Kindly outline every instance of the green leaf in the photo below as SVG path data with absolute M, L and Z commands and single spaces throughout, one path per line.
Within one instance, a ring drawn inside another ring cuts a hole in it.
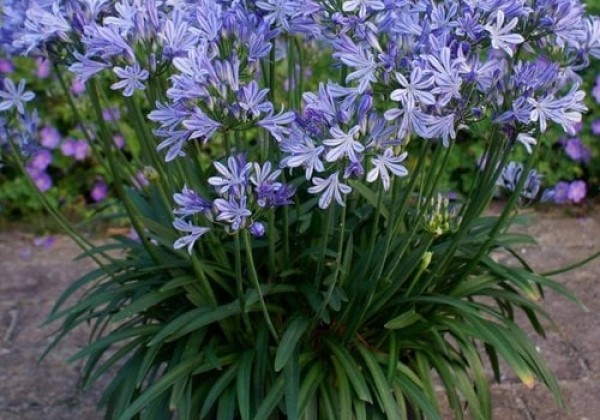
M 300 377 L 300 364 L 299 360 L 298 349 L 295 349 L 289 359 L 286 363 L 283 372 L 285 378 L 284 385 L 284 395 L 287 417 L 288 420 L 297 420 L 299 413 L 299 399 Z
M 263 420 L 268 419 L 271 414 L 275 409 L 281 400 L 283 395 L 284 379 L 283 375 L 278 375 L 277 379 L 273 383 L 269 389 L 268 393 L 262 401 L 261 405 L 259 406 L 256 414 L 253 420 Z
M 371 208 L 377 209 L 379 204 L 378 195 L 373 190 L 368 187 L 363 183 L 359 181 L 350 181 L 351 186 L 373 207 Z M 381 214 L 386 220 L 389 218 L 389 211 L 383 204 L 380 206 Z
M 169 369 L 158 381 L 153 384 L 136 398 L 118 418 L 121 420 L 126 420 L 130 419 L 147 405 L 151 401 L 159 396 L 169 388 L 175 381 L 179 381 L 184 377 L 190 375 L 197 367 L 201 366 L 204 357 L 205 356 L 201 353 Z M 132 380 L 128 382 L 134 383 Z
M 352 408 L 353 404 L 350 385 L 347 374 L 340 363 L 334 358 L 332 358 L 332 362 L 335 372 L 336 383 L 334 385 L 337 389 L 340 408 L 339 415 L 340 419 L 352 419 Z
M 156 291 L 148 292 L 138 299 L 134 300 L 131 304 L 123 307 L 118 313 L 113 316 L 113 322 L 117 322 L 143 311 L 181 292 L 178 290 L 174 289 L 166 292 Z
M 235 378 L 238 371 L 239 364 L 234 362 L 226 371 L 219 375 L 219 376 L 206 397 L 200 413 L 200 418 L 206 417 L 214 404 L 225 390 Z
M 242 420 L 249 420 L 251 415 L 250 396 L 251 384 L 251 380 L 255 351 L 252 349 L 244 352 L 244 354 L 240 357 L 238 373 L 237 372 L 236 384 L 237 402 Z
M 323 381 L 325 377 L 325 373 L 322 365 L 317 361 L 312 364 L 308 371 L 305 376 L 304 374 L 303 380 L 300 386 L 299 395 L 299 405 L 301 412 L 308 405 L 314 394 L 317 390 Z
M 133 328 L 125 328 L 119 329 L 85 347 L 69 359 L 70 362 L 75 361 L 106 348 L 118 342 L 134 337 L 147 336 L 151 336 L 155 334 L 159 328 L 159 325 L 151 324 L 153 325 L 145 325 Z
M 390 384 L 388 384 L 383 371 L 370 350 L 362 345 L 358 345 L 358 349 L 364 361 L 372 379 L 374 387 L 380 400 L 382 405 L 381 408 L 385 413 L 388 419 L 399 419 L 400 415 L 397 403 L 393 397 Z
M 236 398 L 235 391 L 234 387 L 228 387 L 222 394 L 219 399 L 217 412 L 217 416 L 216 420 L 234 420 L 236 412 L 236 403 L 235 405 Z
M 362 372 L 358 369 L 356 361 L 352 357 L 345 348 L 329 339 L 325 339 L 325 342 L 331 351 L 332 353 L 331 357 L 336 359 L 347 374 L 348 378 L 354 389 L 359 399 L 372 404 L 373 402 L 372 398 Z
M 398 316 L 387 322 L 384 326 L 387 329 L 401 329 L 411 325 L 422 320 L 424 318 L 413 309 L 415 308 L 411 308 L 410 310 Z
M 290 357 L 296 348 L 300 339 L 309 325 L 310 321 L 303 317 L 297 317 L 290 322 L 282 337 L 277 350 L 274 363 L 274 368 L 276 372 L 280 372 L 287 363 Z

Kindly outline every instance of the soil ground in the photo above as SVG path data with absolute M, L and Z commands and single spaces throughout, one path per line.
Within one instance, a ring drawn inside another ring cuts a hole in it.
M 52 327 L 40 327 L 58 295 L 75 279 L 92 267 L 88 261 L 72 261 L 78 253 L 77 247 L 65 237 L 58 236 L 52 247 L 34 246 L 32 236 L 14 231 L 0 232 L 0 420 L 49 420 L 102 419 L 102 413 L 95 406 L 103 386 L 102 382 L 88 390 L 80 391 L 77 386 L 81 364 L 67 364 L 66 360 L 85 344 L 88 332 L 83 328 L 68 337 L 39 364 L 38 359 L 51 339 Z M 585 420 L 600 419 L 600 259 L 557 278 L 577 295 L 587 307 L 587 311 L 552 293 L 547 293 L 543 306 L 555 319 L 556 327 L 549 330 L 546 339 L 535 336 L 536 345 L 558 378 L 568 405 L 567 409 L 558 408 L 549 392 L 540 384 L 529 390 L 508 371 L 502 383 L 493 386 L 494 418 L 501 420 Z M 540 270 L 549 270 L 581 259 L 600 249 L 600 205 L 584 216 L 572 217 L 559 210 L 535 213 L 531 223 L 524 228 L 538 240 L 539 245 L 522 250 L 532 265 Z

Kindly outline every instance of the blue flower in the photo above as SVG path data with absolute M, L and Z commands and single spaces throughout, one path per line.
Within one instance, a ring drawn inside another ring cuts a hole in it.
M 195 108 L 194 111 L 189 118 L 183 121 L 183 126 L 190 131 L 189 139 L 202 138 L 205 142 L 209 140 L 215 132 L 221 125 L 221 124 L 211 119 L 199 108 Z
M 172 196 L 174 200 L 180 207 L 174 210 L 173 214 L 185 217 L 200 213 L 208 214 L 212 207 L 212 203 L 208 200 L 198 195 L 195 191 L 190 189 L 185 185 L 181 193 L 176 193 Z
M 78 80 L 84 83 L 98 73 L 110 67 L 110 64 L 104 62 L 91 59 L 88 57 L 80 54 L 76 52 L 74 56 L 77 62 L 73 63 L 69 68 L 70 71 L 75 74 Z
M 511 20 L 505 27 L 504 25 L 505 15 L 502 10 L 498 10 L 495 19 L 495 27 L 489 22 L 484 28 L 490 35 L 492 48 L 497 49 L 503 49 L 511 58 L 513 54 L 513 46 L 523 43 L 526 40 L 519 34 L 509 32 L 516 27 L 518 23 L 518 18 L 516 17 Z
M 450 47 L 443 47 L 439 56 L 428 54 L 427 59 L 433 70 L 433 75 L 436 86 L 431 92 L 438 95 L 438 105 L 445 106 L 449 103 L 451 99 L 461 99 L 461 88 L 462 80 L 459 74 L 458 70 L 464 62 L 464 58 L 451 59 Z
M 301 167 L 305 168 L 305 175 L 307 180 L 312 178 L 313 172 L 323 172 L 325 168 L 320 156 L 324 153 L 325 147 L 321 145 L 318 146 L 308 137 L 294 131 L 289 140 L 281 142 L 281 150 L 288 155 L 283 158 L 281 162 L 281 166 L 290 168 Z
M 270 114 L 258 122 L 257 125 L 268 130 L 273 137 L 278 141 L 282 141 L 285 136 L 289 135 L 289 128 L 284 126 L 291 124 L 295 119 L 295 114 L 292 112 L 284 112 L 282 111 L 278 114 Z
M 341 206 L 345 206 L 343 197 L 342 199 L 342 194 L 348 194 L 353 191 L 351 187 L 339 181 L 339 173 L 335 172 L 326 179 L 315 177 L 312 180 L 314 186 L 308 188 L 308 192 L 312 194 L 321 193 L 318 204 L 321 209 L 325 209 L 329 207 L 333 199 Z
M 33 92 L 25 91 L 25 80 L 21 79 L 17 87 L 9 77 L 4 80 L 4 90 L 0 90 L 0 98 L 4 99 L 0 103 L 0 111 L 6 111 L 12 108 L 16 108 L 19 114 L 25 114 L 24 104 L 34 99 L 35 95 Z
M 427 105 L 431 105 L 435 104 L 435 97 L 431 92 L 431 88 L 435 81 L 429 72 L 424 72 L 420 67 L 414 67 L 410 74 L 410 83 L 403 74 L 396 72 L 395 77 L 402 87 L 391 92 L 390 98 L 395 101 L 400 101 L 405 109 L 409 112 L 413 110 L 416 106 L 418 102 Z
M 174 228 L 180 232 L 188 234 L 176 240 L 173 245 L 174 249 L 180 249 L 186 247 L 189 254 L 192 255 L 192 250 L 194 246 L 196 241 L 205 234 L 210 231 L 210 228 L 202 227 L 194 225 L 190 222 L 183 219 L 176 219 L 173 223 Z
M 241 89 L 239 102 L 239 106 L 244 110 L 251 113 L 253 118 L 258 118 L 263 113 L 268 114 L 272 114 L 273 110 L 273 105 L 269 102 L 263 102 L 269 91 L 268 89 L 259 89 L 258 83 L 256 81 L 252 81 Z
M 408 170 L 403 165 L 399 164 L 406 159 L 407 153 L 405 152 L 396 157 L 391 148 L 387 148 L 382 155 L 378 155 L 372 158 L 373 167 L 367 174 L 366 181 L 371 183 L 380 178 L 382 182 L 383 186 L 386 191 L 390 188 L 391 181 L 389 172 L 391 172 L 395 175 L 400 177 L 408 175 Z
M 161 151 L 164 149 L 169 148 L 165 157 L 165 162 L 169 162 L 177 157 L 181 157 L 185 156 L 185 152 L 182 149 L 185 143 L 189 138 L 189 132 L 185 130 L 160 129 L 153 132 L 158 136 L 165 138 L 157 147 L 157 151 Z
M 166 21 L 159 35 L 160 39 L 164 42 L 165 53 L 170 57 L 174 57 L 185 53 L 193 48 L 198 42 L 198 36 L 191 32 L 190 25 L 186 22 L 184 13 L 178 10 L 175 10 L 171 18 Z
M 359 84 L 358 89 L 359 93 L 365 92 L 370 86 L 370 84 L 377 81 L 375 74 L 378 65 L 373 54 L 361 46 L 354 44 L 349 38 L 345 37 L 340 40 L 337 48 L 342 51 L 333 55 L 341 60 L 340 61 L 355 70 L 348 74 L 346 78 L 346 82 L 357 80 Z
M 216 188 L 218 193 L 223 196 L 228 196 L 230 195 L 238 198 L 242 197 L 248 184 L 250 172 L 252 168 L 252 163 L 247 163 L 242 155 L 235 156 L 237 157 L 230 156 L 227 161 L 227 167 L 219 162 L 214 162 L 215 167 L 221 176 L 216 176 L 208 178 L 208 183 Z
M 142 82 L 149 78 L 149 73 L 146 69 L 141 69 L 139 63 L 135 62 L 133 66 L 126 66 L 125 68 L 117 67 L 113 69 L 114 73 L 122 80 L 111 85 L 111 89 L 116 90 L 123 89 L 123 96 L 129 97 L 133 95 L 136 90 L 142 90 L 146 88 Z
M 251 226 L 250 225 L 249 230 L 252 235 L 253 236 L 257 238 L 263 237 L 266 232 L 266 229 L 263 223 L 259 222 L 253 222 Z
M 359 14 L 358 14 L 360 18 L 365 18 L 367 13 L 367 9 L 374 11 L 379 11 L 384 10 L 385 6 L 383 1 L 377 0 L 345 0 L 342 6 L 342 10 L 346 12 L 352 12 L 359 8 Z
M 247 209 L 247 197 L 245 196 L 238 198 L 232 196 L 227 200 L 219 198 L 214 201 L 214 208 L 217 214 L 216 219 L 218 221 L 223 221 L 230 224 L 232 230 L 237 231 L 246 227 L 246 222 L 248 218 L 252 216 L 252 212 Z
M 346 134 L 337 126 L 330 129 L 330 133 L 333 138 L 325 139 L 322 144 L 330 147 L 326 154 L 325 159 L 329 162 L 334 162 L 347 157 L 352 161 L 358 161 L 359 159 L 357 153 L 362 153 L 365 149 L 364 145 L 355 140 L 359 134 L 360 126 L 354 126 Z

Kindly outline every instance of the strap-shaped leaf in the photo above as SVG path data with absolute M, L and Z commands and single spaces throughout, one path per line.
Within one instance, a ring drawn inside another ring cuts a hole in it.
M 424 319 L 423 317 L 412 308 L 411 309 L 387 322 L 384 326 L 387 329 L 401 329 L 411 325 Z
M 251 380 L 255 350 L 247 350 L 240 358 L 236 381 L 236 387 L 237 401 L 241 418 L 243 420 L 249 420 L 251 415 L 251 407 L 250 403 L 251 399 L 250 393 L 251 387 Z
M 285 331 L 279 344 L 275 358 L 274 365 L 275 371 L 278 372 L 286 365 L 292 354 L 297 347 L 298 342 L 308 327 L 310 322 L 309 320 L 303 317 L 297 317 L 291 321 Z

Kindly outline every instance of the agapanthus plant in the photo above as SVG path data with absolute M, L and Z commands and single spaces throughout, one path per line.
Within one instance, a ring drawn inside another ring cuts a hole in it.
M 533 164 L 551 124 L 572 135 L 585 109 L 578 71 L 600 53 L 600 21 L 586 16 L 578 0 L 389 1 L 369 0 L 336 2 L 309 0 L 214 1 L 154 0 L 32 0 L 22 3 L 4 2 L 3 38 L 9 50 L 48 58 L 59 72 L 67 67 L 85 86 L 95 112 L 80 118 L 94 120 L 101 151 L 138 239 L 123 238 L 113 246 L 127 251 L 121 259 L 77 239 L 100 265 L 61 296 L 49 320 L 63 319 L 60 337 L 82 322 L 94 324 L 91 343 L 73 358 L 86 360 L 84 382 L 91 383 L 113 366 L 121 366 L 103 395 L 109 418 L 292 418 L 440 418 L 433 376 L 439 377 L 455 417 L 490 418 L 491 408 L 486 358 L 498 381 L 500 357 L 529 386 L 538 378 L 562 401 L 556 381 L 514 317 L 521 310 L 541 335 L 547 314 L 538 303 L 544 286 L 571 295 L 546 275 L 535 273 L 514 248 L 530 238 L 505 232 L 515 218 L 515 206 L 537 198 L 539 186 Z M 480 139 L 486 156 L 465 200 L 453 204 L 439 192 L 439 185 L 457 138 L 482 125 L 489 128 Z M 125 140 L 136 145 L 148 184 L 134 188 L 136 170 L 114 144 L 112 128 L 102 113 L 114 93 L 120 93 L 133 131 Z M 482 216 L 498 184 L 512 193 L 503 212 L 498 217 Z M 305 80 L 307 57 L 332 61 L 332 67 Z M 517 147 L 531 153 L 526 163 L 509 163 Z M 74 290 L 86 286 L 89 291 L 80 301 L 64 306 Z M 513 256 L 516 264 L 505 265 L 489 255 L 496 251 Z

